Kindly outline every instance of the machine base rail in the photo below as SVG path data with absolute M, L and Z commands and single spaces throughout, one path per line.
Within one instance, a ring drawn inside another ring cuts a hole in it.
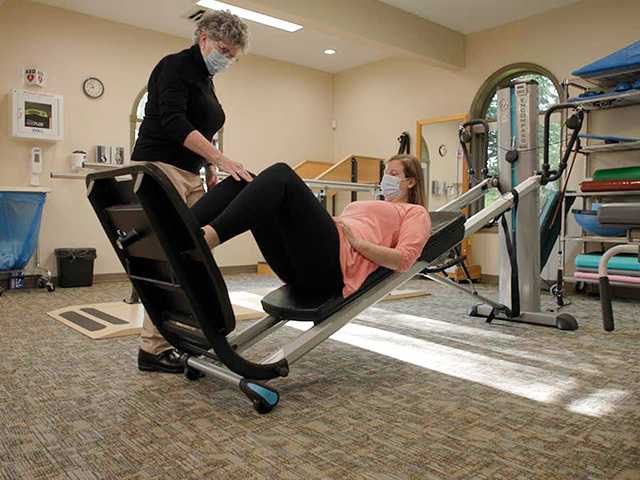
M 508 317 L 501 313 L 495 313 L 493 306 L 481 304 L 470 307 L 469 316 L 488 319 L 493 317 L 497 320 L 504 320 L 514 322 L 552 327 L 567 331 L 578 330 L 578 323 L 574 317 L 565 313 L 555 315 L 551 313 L 533 312 L 520 312 L 520 315 L 516 317 Z

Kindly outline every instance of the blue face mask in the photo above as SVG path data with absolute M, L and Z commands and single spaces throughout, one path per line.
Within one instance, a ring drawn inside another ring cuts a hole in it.
M 400 189 L 401 180 L 399 177 L 391 175 L 385 174 L 382 179 L 380 185 L 382 193 L 386 200 L 397 198 L 401 195 L 401 187 Z
M 207 69 L 211 75 L 215 75 L 223 71 L 229 67 L 232 62 L 227 57 L 221 54 L 215 47 L 210 54 L 206 56 L 203 55 L 204 61 L 206 65 Z

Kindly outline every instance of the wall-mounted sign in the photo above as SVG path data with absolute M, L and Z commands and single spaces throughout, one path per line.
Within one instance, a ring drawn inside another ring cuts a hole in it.
M 45 85 L 46 81 L 46 72 L 42 71 L 35 68 L 26 68 L 24 72 L 24 81 L 26 85 L 37 86 L 41 87 Z

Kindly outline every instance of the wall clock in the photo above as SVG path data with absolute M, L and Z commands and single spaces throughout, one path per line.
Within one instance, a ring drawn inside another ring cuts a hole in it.
M 94 77 L 90 77 L 85 79 L 83 83 L 83 92 L 90 98 L 96 99 L 100 97 L 104 94 L 104 85 L 102 81 Z

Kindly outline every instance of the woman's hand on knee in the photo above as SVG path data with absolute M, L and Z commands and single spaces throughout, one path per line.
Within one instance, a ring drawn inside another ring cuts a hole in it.
M 219 168 L 223 171 L 231 175 L 236 181 L 240 181 L 242 179 L 248 182 L 251 182 L 253 178 L 251 175 L 244 167 L 241 163 L 233 161 L 225 156 L 221 155 L 216 163 Z

